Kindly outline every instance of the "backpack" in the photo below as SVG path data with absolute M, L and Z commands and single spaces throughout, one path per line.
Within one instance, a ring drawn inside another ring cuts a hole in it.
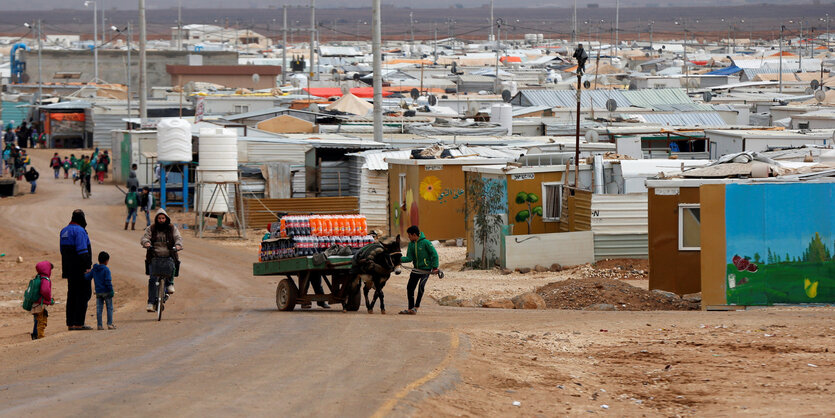
M 25 311 L 30 311 L 35 303 L 37 303 L 41 296 L 40 294 L 41 278 L 39 274 L 30 280 L 27 288 L 24 294 L 22 306 Z
M 128 209 L 134 209 L 138 207 L 138 201 L 137 196 L 135 192 L 130 192 L 126 194 L 125 203 Z

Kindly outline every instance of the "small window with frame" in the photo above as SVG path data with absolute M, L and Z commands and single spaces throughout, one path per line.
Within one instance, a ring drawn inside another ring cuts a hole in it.
M 700 204 L 680 204 L 678 208 L 678 245 L 679 251 L 701 251 L 700 236 Z
M 399 173 L 399 179 L 398 183 L 399 187 L 399 206 L 405 210 L 406 204 L 406 173 Z
M 562 183 L 542 183 L 543 208 L 542 218 L 544 222 L 558 222 L 560 221 L 562 201 Z

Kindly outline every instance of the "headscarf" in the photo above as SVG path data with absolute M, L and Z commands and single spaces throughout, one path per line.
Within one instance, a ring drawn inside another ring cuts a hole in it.
M 73 211 L 72 215 L 71 222 L 77 224 L 82 227 L 86 229 L 87 224 L 84 212 L 80 209 L 77 209 Z

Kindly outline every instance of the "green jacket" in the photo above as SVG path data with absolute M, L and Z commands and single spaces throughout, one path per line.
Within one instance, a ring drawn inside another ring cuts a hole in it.
M 409 242 L 406 256 L 401 258 L 401 263 L 405 263 L 414 262 L 414 266 L 416 269 L 427 270 L 431 270 L 439 267 L 439 260 L 437 252 L 431 242 L 425 237 L 424 233 L 421 233 L 417 242 Z
M 87 175 L 91 174 L 92 170 L 92 166 L 91 166 L 90 162 L 85 162 L 82 160 L 80 160 L 80 165 L 78 169 L 81 175 Z

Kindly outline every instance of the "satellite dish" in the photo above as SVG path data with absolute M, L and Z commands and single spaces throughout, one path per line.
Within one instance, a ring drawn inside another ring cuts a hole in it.
M 606 109 L 610 112 L 614 112 L 616 111 L 618 106 L 616 100 L 614 99 L 610 99 L 606 101 Z
M 813 79 L 810 83 L 810 87 L 814 90 L 816 90 L 820 87 L 820 83 L 817 79 Z
M 308 106 L 308 110 L 311 112 L 319 113 L 319 108 L 317 104 L 316 103 L 312 103 Z
M 257 73 L 256 73 L 251 76 L 251 78 L 253 83 L 256 84 L 260 81 L 260 75 Z
M 653 68 L 650 72 L 651 75 L 653 76 L 657 75 L 657 71 L 654 69 Z
M 195 85 L 193 81 L 189 81 L 191 82 L 186 83 L 184 87 L 184 92 L 185 94 L 190 96 L 194 92 L 195 88 Z
M 502 90 L 501 95 L 502 98 L 505 103 L 509 103 L 512 98 L 511 92 L 510 91 L 505 89 L 506 90 Z
M 823 102 L 826 98 L 826 94 L 825 91 L 821 90 L 817 90 L 814 94 L 815 100 L 819 103 Z
M 348 86 L 344 85 L 341 87 L 341 91 L 344 97 L 344 95 L 346 95 L 350 94 L 350 89 Z
M 599 133 L 595 130 L 587 130 L 584 136 L 587 142 L 591 143 L 598 142 L 599 138 Z
M 418 100 L 416 99 L 420 96 L 420 92 L 415 88 L 414 88 L 410 90 L 410 97 L 414 100 Z
M 353 80 L 358 81 L 360 80 L 361 76 L 359 73 L 354 73 L 352 77 Z
M 807 88 L 804 90 L 804 94 L 807 95 L 813 95 L 815 91 L 811 88 Z
M 591 86 L 591 82 L 587 80 L 583 82 L 583 87 L 586 89 L 590 89 Z
M 713 95 L 708 91 L 707 91 L 703 93 L 703 100 L 706 104 L 707 103 L 711 102 Z
M 428 102 L 430 106 L 436 106 L 438 101 L 436 96 L 432 95 L 429 95 L 428 98 Z

